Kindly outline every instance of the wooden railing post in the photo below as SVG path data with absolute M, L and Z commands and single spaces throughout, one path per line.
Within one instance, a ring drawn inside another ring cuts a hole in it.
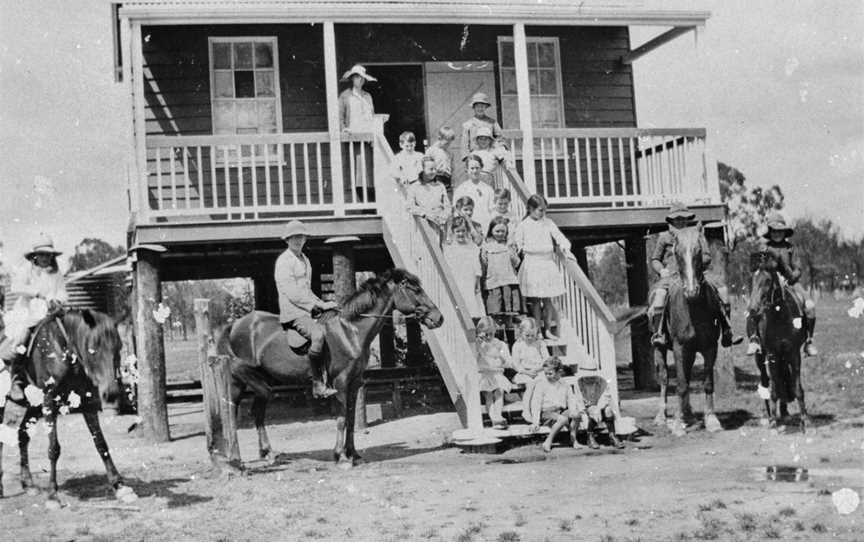
M 241 467 L 234 406 L 230 394 L 230 358 L 226 355 L 217 355 L 214 339 L 210 330 L 209 299 L 194 299 L 194 313 L 198 342 L 205 421 L 205 429 L 207 449 L 215 468 L 238 471 Z
M 324 21 L 323 26 L 323 34 L 325 81 L 326 100 L 327 104 L 328 130 L 330 138 L 330 158 L 332 189 L 336 216 L 344 216 L 345 212 L 344 203 L 344 188 L 341 135 L 341 125 L 338 101 L 338 87 L 336 57 L 335 30 L 333 21 Z
M 524 181 L 531 193 L 537 192 L 534 153 L 534 141 L 530 97 L 530 89 L 527 56 L 527 48 L 525 28 L 524 23 L 517 23 L 513 25 L 515 72 L 516 76 L 518 107 L 520 128 L 523 136 L 522 150 L 523 172 Z

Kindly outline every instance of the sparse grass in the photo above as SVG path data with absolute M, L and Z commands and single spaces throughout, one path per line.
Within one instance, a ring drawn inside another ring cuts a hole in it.
M 701 512 L 705 512 L 717 509 L 726 509 L 727 507 L 724 501 L 719 499 L 715 499 L 707 503 L 698 505 L 698 510 Z
M 830 490 L 826 488 L 822 488 L 817 491 L 817 495 L 820 496 L 828 496 L 832 495 Z
M 316 520 L 317 523 L 322 524 L 326 524 L 328 520 L 324 517 L 318 517 Z
M 793 524 L 793 528 L 795 531 L 802 532 L 806 530 L 806 527 L 802 521 L 797 521 Z
M 521 542 L 521 535 L 514 531 L 505 531 L 500 533 L 497 538 L 497 542 Z
M 527 522 L 527 521 L 524 515 L 520 512 L 516 512 L 514 515 L 514 524 L 516 527 L 520 527 L 524 526 Z
M 691 536 L 687 533 L 683 532 L 678 532 L 673 536 L 673 540 L 677 542 L 683 542 L 691 540 Z
M 828 457 L 823 456 L 819 458 L 819 463 L 830 463 L 830 458 Z
M 789 506 L 780 509 L 778 513 L 780 516 L 788 518 L 789 517 L 796 515 L 796 511 L 793 507 Z
M 722 520 L 705 516 L 701 517 L 702 526 L 693 533 L 694 538 L 701 540 L 717 540 L 726 529 L 726 525 Z
M 303 532 L 303 536 L 307 538 L 317 539 L 321 539 L 325 538 L 325 535 L 313 529 L 309 529 Z
M 625 521 L 625 525 L 632 527 L 636 526 L 639 524 L 639 520 L 634 518 L 632 518 Z
M 429 540 L 438 536 L 438 532 L 436 528 L 432 527 L 429 527 L 420 533 L 420 538 Z
M 84 525 L 85 526 L 80 526 L 75 528 L 75 534 L 78 535 L 82 536 L 86 536 L 90 534 L 90 530 L 88 526 Z
M 462 532 L 456 538 L 457 542 L 469 542 L 473 539 L 475 535 L 480 534 L 485 527 L 485 524 L 478 522 L 473 522 Z
M 779 530 L 776 526 L 772 525 L 766 525 L 763 530 L 763 536 L 767 539 L 781 539 L 781 534 Z
M 751 532 L 755 531 L 758 523 L 755 515 L 750 513 L 741 513 L 736 516 L 738 521 L 738 528 L 742 531 L 747 532 Z
M 825 533 L 827 532 L 827 528 L 824 524 L 820 523 L 816 523 L 812 525 L 811 529 L 813 532 L 820 533 Z
M 562 519 L 560 521 L 559 519 L 558 527 L 560 531 L 564 532 L 568 532 L 572 530 L 572 526 L 573 520 Z
M 600 542 L 615 542 L 615 538 L 611 535 L 607 534 L 602 536 L 601 535 Z

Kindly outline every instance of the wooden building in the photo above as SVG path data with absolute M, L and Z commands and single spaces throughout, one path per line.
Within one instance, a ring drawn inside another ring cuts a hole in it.
M 400 131 L 412 130 L 422 144 L 446 124 L 456 129 L 471 116 L 470 97 L 478 90 L 487 93 L 517 165 L 497 172 L 495 184 L 512 189 L 519 211 L 530 194 L 540 192 L 551 202 L 551 216 L 571 240 L 581 267 L 562 260 L 559 267 L 568 287 L 562 299 L 567 356 L 580 364 L 580 371 L 603 373 L 617 395 L 611 314 L 584 273 L 584 246 L 614 240 L 626 242 L 630 303 L 644 305 L 647 295 L 644 234 L 662 229 L 668 203 L 682 200 L 706 222 L 721 220 L 723 211 L 704 127 L 644 129 L 637 124 L 632 62 L 678 36 L 703 31 L 707 12 L 648 9 L 641 0 L 544 1 L 514 0 L 293 0 L 144 0 L 124 2 L 117 11 L 120 72 L 128 93 L 130 245 L 146 247 L 135 252 L 136 317 L 144 421 L 156 438 L 167 438 L 167 420 L 159 395 L 164 388 L 164 356 L 159 327 L 149 314 L 160 298 L 160 280 L 252 276 L 259 308 L 276 309 L 272 265 L 283 246 L 278 237 L 288 219 L 302 217 L 315 233 L 308 249 L 318 272 L 333 272 L 332 256 L 344 255 L 346 248 L 322 243 L 329 237 L 351 235 L 361 239 L 349 247 L 355 269 L 378 271 L 396 264 L 417 273 L 446 318 L 443 328 L 426 333 L 439 369 L 466 427 L 476 427 L 481 420 L 471 322 L 438 247 L 424 225 L 405 215 L 403 196 L 387 174 Z M 380 80 L 367 88 L 375 100 L 377 123 L 369 133 L 342 132 L 337 101 L 341 73 L 359 62 Z M 669 28 L 639 48 L 631 47 L 630 27 L 640 25 Z M 165 247 L 164 253 L 145 249 L 153 244 Z

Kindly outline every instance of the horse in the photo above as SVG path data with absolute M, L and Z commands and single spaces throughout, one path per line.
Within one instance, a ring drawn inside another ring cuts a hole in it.
M 806 331 L 802 325 L 803 311 L 793 295 L 781 282 L 780 277 L 776 270 L 777 261 L 768 256 L 763 261 L 755 277 L 752 295 L 759 296 L 761 316 L 757 330 L 762 340 L 763 353 L 756 356 L 756 362 L 760 372 L 760 382 L 763 387 L 770 387 L 770 404 L 767 398 L 765 404 L 770 426 L 775 427 L 788 413 L 785 405 L 797 399 L 800 417 L 799 425 L 803 433 L 812 421 L 806 410 L 803 387 L 801 381 L 801 349 L 806 340 Z
M 124 483 L 114 464 L 100 426 L 98 415 L 102 402 L 113 402 L 121 391 L 118 382 L 121 342 L 114 320 L 98 311 L 69 309 L 51 315 L 40 322 L 31 335 L 29 355 L 22 355 L 12 364 L 13 390 L 8 397 L 3 414 L 3 429 L 8 433 L 16 431 L 20 454 L 20 477 L 23 488 L 29 492 L 36 492 L 29 466 L 28 449 L 30 438 L 26 426 L 32 412 L 41 405 L 28 403 L 24 390 L 32 386 L 42 391 L 41 413 L 44 417 L 49 433 L 50 477 L 47 500 L 56 502 L 58 490 L 56 466 L 61 450 L 57 435 L 57 416 L 64 403 L 70 400 L 72 391 L 80 400 L 80 409 L 106 470 L 108 482 L 117 497 L 124 499 L 134 498 L 134 491 Z M 0 497 L 2 497 L 2 456 L 3 440 L 0 440 Z M 37 394 L 29 393 L 32 399 Z
M 341 309 L 324 312 L 319 320 L 325 327 L 327 366 L 340 408 L 337 420 L 337 438 L 333 453 L 339 466 L 350 468 L 360 459 L 354 444 L 354 428 L 356 399 L 368 361 L 370 345 L 395 310 L 414 318 L 432 330 L 442 325 L 444 319 L 438 309 L 423 290 L 417 277 L 402 269 L 393 269 L 367 281 L 343 303 Z M 217 354 L 230 356 L 231 398 L 236 414 L 243 391 L 250 389 L 254 395 L 252 411 L 258 436 L 260 458 L 267 459 L 273 453 L 264 424 L 266 407 L 272 395 L 271 382 L 288 383 L 307 383 L 309 379 L 309 360 L 305 352 L 298 351 L 290 336 L 281 326 L 277 315 L 262 311 L 253 311 L 223 329 L 217 342 Z
M 677 374 L 676 390 L 679 400 L 679 408 L 671 425 L 674 434 L 682 435 L 687 424 L 693 417 L 689 396 L 689 388 L 696 352 L 702 355 L 705 373 L 703 384 L 706 404 L 704 416 L 704 427 L 712 433 L 723 429 L 714 411 L 714 367 L 717 356 L 720 325 L 716 318 L 719 308 L 717 300 L 710 295 L 709 287 L 705 284 L 703 252 L 701 243 L 702 227 L 700 223 L 696 226 L 672 231 L 675 240 L 673 251 L 679 268 L 679 279 L 670 286 L 667 296 L 666 317 Z M 668 374 L 666 362 L 668 348 L 654 347 L 655 367 L 661 389 L 661 407 L 654 422 L 661 423 L 666 421 Z

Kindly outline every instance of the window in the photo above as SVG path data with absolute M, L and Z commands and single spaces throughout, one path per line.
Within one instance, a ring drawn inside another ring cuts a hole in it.
M 234 37 L 230 38 L 209 38 L 210 56 L 212 123 L 214 134 L 269 134 L 281 132 L 282 125 L 279 84 L 277 42 L 275 37 Z M 245 145 L 240 148 L 244 156 L 250 156 L 251 146 Z M 277 145 L 271 145 L 269 151 L 271 156 L 278 152 Z M 256 150 L 256 156 L 262 156 L 263 150 L 259 146 Z
M 560 64 L 560 55 L 558 37 L 528 37 L 526 40 L 532 122 L 533 128 L 558 128 L 564 126 L 564 114 Z M 504 128 L 519 128 L 519 120 L 513 37 L 498 37 L 499 62 L 501 93 L 501 106 Z

